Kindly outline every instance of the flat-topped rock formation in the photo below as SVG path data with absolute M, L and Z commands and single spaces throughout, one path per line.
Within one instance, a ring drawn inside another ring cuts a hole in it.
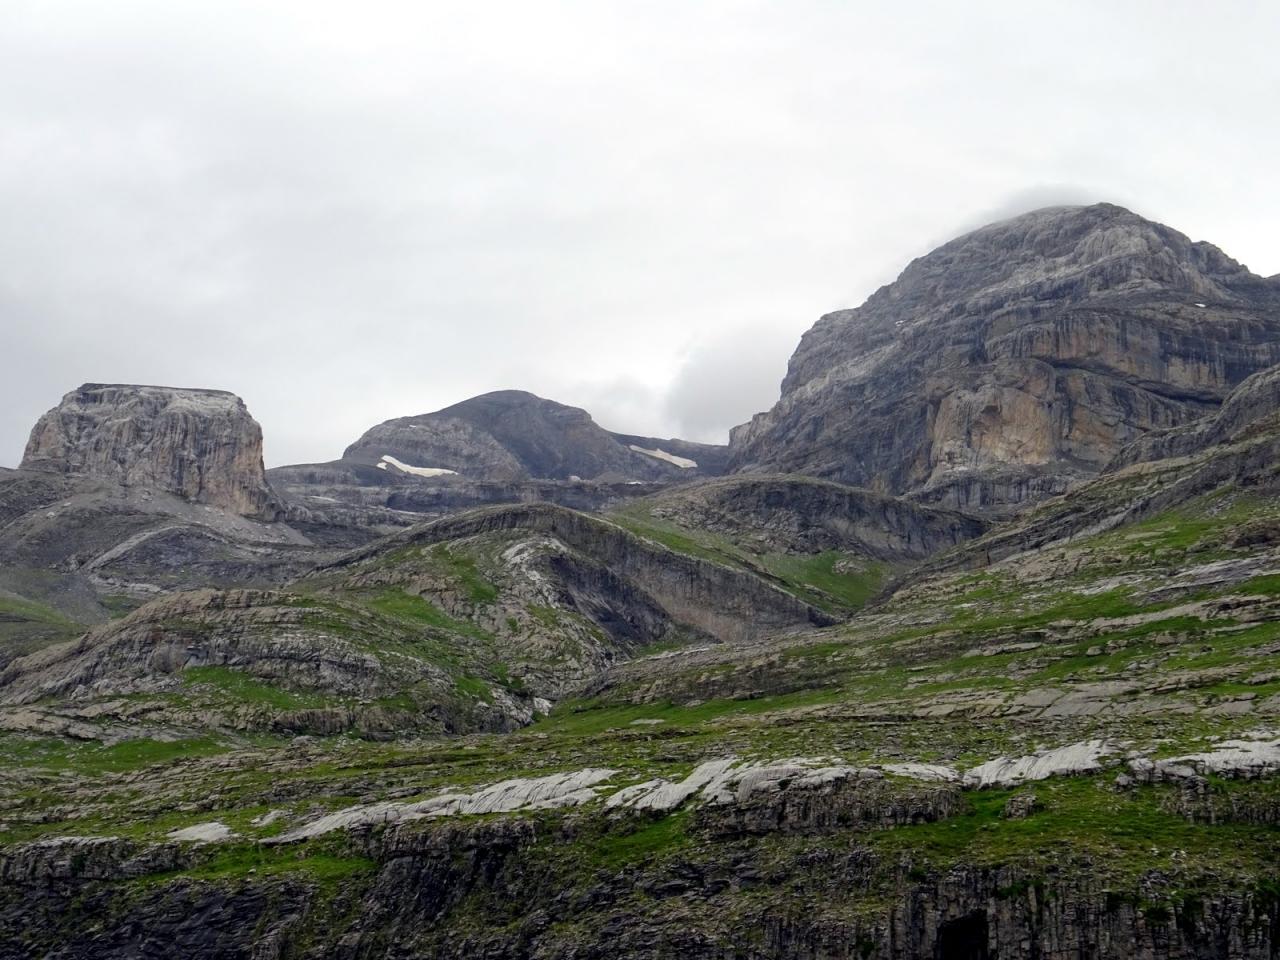
M 133 385 L 86 384 L 64 396 L 60 404 L 41 417 L 30 435 L 21 466 L 26 469 L 95 476 L 124 484 L 177 494 L 191 501 L 214 505 L 247 516 L 273 520 L 279 508 L 264 473 L 261 430 L 240 398 L 226 391 Z

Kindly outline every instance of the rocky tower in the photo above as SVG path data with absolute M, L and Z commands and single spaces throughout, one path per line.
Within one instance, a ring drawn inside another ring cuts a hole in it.
M 273 520 L 278 514 L 277 500 L 265 477 L 262 454 L 262 431 L 239 397 L 224 391 L 131 385 L 86 384 L 64 396 L 60 404 L 40 418 L 29 437 L 21 467 L 28 469 L 94 475 L 124 484 L 171 492 L 193 501 L 215 505 L 246 516 Z
M 1280 282 L 1259 278 L 1218 250 L 1111 204 L 1039 210 L 962 236 L 910 264 L 895 282 L 880 289 L 859 308 L 827 314 L 805 334 L 789 365 L 777 406 L 733 431 L 731 469 L 799 472 L 959 507 L 1000 511 L 1062 491 L 1074 481 L 1097 473 L 1121 448 L 1153 429 L 1174 427 L 1213 412 L 1231 389 L 1251 374 L 1280 361 Z

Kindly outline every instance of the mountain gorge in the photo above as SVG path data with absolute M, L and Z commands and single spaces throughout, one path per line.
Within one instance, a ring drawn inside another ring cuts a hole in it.
M 215 391 L 87 383 L 39 420 L 20 468 L 0 473 L 0 959 L 142 957 L 834 958 L 1275 958 L 1280 943 L 1280 281 L 1255 276 L 1217 249 L 1109 204 L 1039 210 L 968 234 L 919 259 L 860 307 L 823 316 L 795 350 L 777 405 L 735 430 L 727 447 L 611 433 L 581 410 L 511 389 L 373 426 L 332 462 L 262 469 L 261 432 L 238 397 Z

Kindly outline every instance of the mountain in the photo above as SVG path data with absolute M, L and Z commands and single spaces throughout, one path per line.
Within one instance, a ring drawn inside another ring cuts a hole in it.
M 514 389 L 476 396 L 434 413 L 393 419 L 370 428 L 334 462 L 274 467 L 267 476 L 285 500 L 288 521 L 320 542 L 356 540 L 362 532 L 388 533 L 414 522 L 493 504 L 549 502 L 581 510 L 602 510 L 649 493 L 658 486 L 722 474 L 727 467 L 728 447 L 614 433 L 599 427 L 587 412 Z
M 433 413 L 390 420 L 371 428 L 346 450 L 342 459 L 412 473 L 449 471 L 470 479 L 507 481 L 531 479 L 634 480 L 667 480 L 697 475 L 716 475 L 724 471 L 728 451 L 715 445 L 614 434 L 597 425 L 587 412 L 514 389 L 480 395 Z
M 731 434 L 731 469 L 801 473 L 956 507 L 997 512 L 1020 508 L 1097 474 L 1122 448 L 1150 431 L 1178 427 L 1212 412 L 1244 378 L 1280 361 L 1280 284 L 1253 275 L 1221 251 L 1111 204 L 1044 209 L 978 229 L 911 263 L 895 282 L 878 290 L 859 308 L 827 314 L 804 335 L 789 364 L 778 404 Z
M 279 512 L 246 516 L 179 481 L 227 461 L 208 444 L 125 395 L 80 425 L 71 403 L 25 469 L 0 472 L 0 960 L 160 957 L 799 960 L 1276 958 L 1280 938 L 1280 364 L 1263 367 L 1276 348 L 1276 285 L 1168 229 L 1104 205 L 1036 212 L 965 236 L 916 263 L 861 308 L 825 319 L 800 344 L 778 407 L 736 433 L 731 451 L 607 433 L 581 411 L 512 391 L 374 428 L 339 461 L 271 471 Z M 774 460 L 821 476 L 775 473 Z
M 173 493 L 193 502 L 212 504 L 246 516 L 270 520 L 278 514 L 278 505 L 265 476 L 262 457 L 262 431 L 239 397 L 223 391 L 134 385 L 85 384 L 64 396 L 59 405 L 42 416 L 33 429 L 20 466 L 24 469 L 93 476 L 132 486 Z

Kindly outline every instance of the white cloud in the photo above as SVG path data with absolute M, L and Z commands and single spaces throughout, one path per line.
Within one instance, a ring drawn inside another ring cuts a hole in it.
M 913 258 L 979 218 L 1048 195 L 1041 184 L 1081 184 L 1080 199 L 1116 199 L 1225 250 L 1262 273 L 1280 272 L 1280 193 L 1270 190 L 1280 137 L 1267 123 L 1280 70 L 1272 48 L 1280 13 L 1273 5 L 1232 5 L 1207 19 L 1191 3 L 913 5 L 907 13 L 884 6 L 819 2 L 599 3 L 305 3 L 12 2 L 0 22 L 0 352 L 9 361 L 0 387 L 0 463 L 16 462 L 31 422 L 64 392 L 86 380 L 156 382 L 237 390 L 265 426 L 269 462 L 330 459 L 372 422 L 441 407 L 489 388 L 521 387 L 588 408 L 611 430 L 715 436 L 767 403 L 798 335 L 822 312 L 856 304 Z

